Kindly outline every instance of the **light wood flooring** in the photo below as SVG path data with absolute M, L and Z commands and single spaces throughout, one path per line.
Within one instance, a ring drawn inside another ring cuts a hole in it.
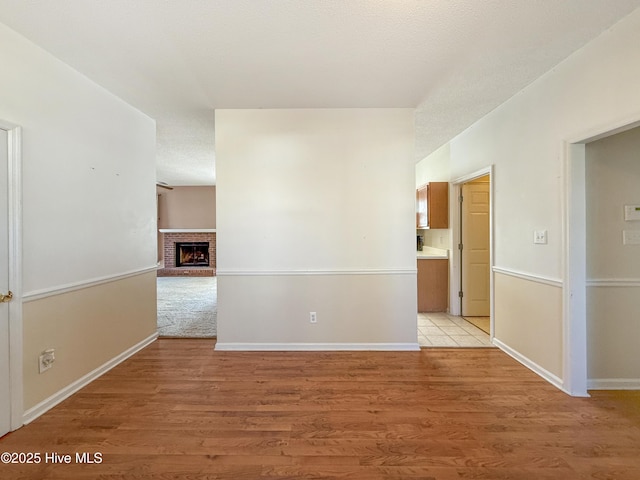
M 635 480 L 640 479 L 640 393 L 595 392 L 591 398 L 570 398 L 497 349 L 425 349 L 415 352 L 215 352 L 212 340 L 163 339 L 154 343 L 33 422 L 0 440 L 0 452 L 102 453 L 101 464 L 50 464 L 26 465 L 0 464 L 1 479 L 268 479 L 424 479 L 548 480 L 596 479 Z

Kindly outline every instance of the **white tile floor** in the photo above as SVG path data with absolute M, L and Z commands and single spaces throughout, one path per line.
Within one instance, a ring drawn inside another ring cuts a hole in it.
M 489 335 L 462 318 L 444 313 L 418 313 L 418 339 L 420 347 L 491 347 Z

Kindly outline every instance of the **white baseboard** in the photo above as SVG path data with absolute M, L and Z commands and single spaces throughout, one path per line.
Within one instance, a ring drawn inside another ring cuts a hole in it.
M 522 364 L 565 393 L 570 394 L 565 388 L 562 379 L 553 374 L 531 360 L 494 337 L 493 344 L 495 345 L 510 356 Z
M 419 343 L 246 343 L 218 342 L 215 346 L 215 350 L 220 351 L 420 351 Z
M 636 378 L 614 378 L 612 379 L 588 379 L 587 388 L 591 390 L 640 390 L 640 379 Z
M 157 332 L 150 336 L 118 355 L 101 366 L 95 369 L 23 413 L 22 419 L 23 424 L 28 424 L 76 392 L 139 351 L 150 344 L 159 337 Z

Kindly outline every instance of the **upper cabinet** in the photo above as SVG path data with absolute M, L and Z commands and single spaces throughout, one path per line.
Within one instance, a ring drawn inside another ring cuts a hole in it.
M 417 189 L 416 194 L 416 228 L 428 228 L 427 206 L 428 198 L 428 185 L 425 185 Z
M 448 182 L 431 182 L 419 188 L 416 190 L 416 228 L 444 229 L 448 228 Z

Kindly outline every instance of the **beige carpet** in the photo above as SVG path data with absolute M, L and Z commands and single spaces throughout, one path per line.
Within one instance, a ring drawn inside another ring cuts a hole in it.
M 217 277 L 157 277 L 157 308 L 158 332 L 161 337 L 209 338 L 217 336 Z
M 470 317 L 464 316 L 463 318 L 467 321 L 483 331 L 488 334 L 490 334 L 490 317 Z

